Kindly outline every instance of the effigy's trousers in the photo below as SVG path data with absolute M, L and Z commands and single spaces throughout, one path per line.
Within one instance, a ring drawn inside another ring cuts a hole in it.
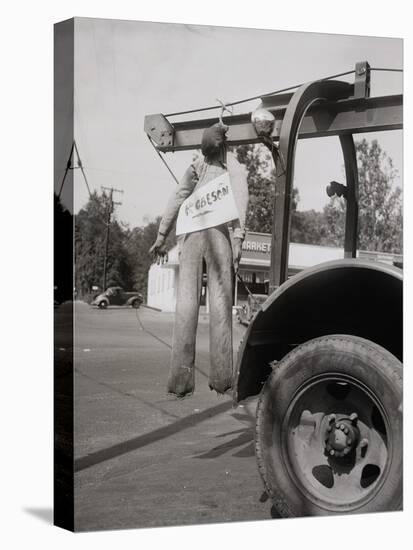
M 233 293 L 233 258 L 231 242 L 227 226 L 224 225 L 187 234 L 181 246 L 179 279 L 173 339 L 171 366 L 168 382 L 168 392 L 181 396 L 194 392 L 195 376 L 194 368 L 195 362 L 196 338 L 202 283 L 203 259 L 206 263 L 210 316 L 209 322 L 210 336 L 210 358 L 209 387 L 222 394 L 232 387 L 233 368 L 232 353 L 232 315 Z

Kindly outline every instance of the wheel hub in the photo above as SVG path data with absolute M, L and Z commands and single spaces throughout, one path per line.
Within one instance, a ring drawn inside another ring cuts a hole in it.
M 349 455 L 356 447 L 360 437 L 360 433 L 357 424 L 358 417 L 356 413 L 354 413 L 349 416 L 338 418 L 333 413 L 329 418 L 329 424 L 327 428 L 324 441 L 325 441 L 325 451 L 332 457 L 342 458 Z

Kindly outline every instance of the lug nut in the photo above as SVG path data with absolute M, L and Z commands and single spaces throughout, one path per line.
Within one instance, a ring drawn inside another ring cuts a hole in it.
M 338 423 L 336 423 L 336 429 L 339 429 L 340 428 L 340 424 Z
M 344 425 L 345 424 L 341 424 L 340 427 L 340 428 L 343 432 L 345 427 Z
M 351 445 L 352 441 L 349 437 L 347 440 L 347 445 Z
M 331 449 L 330 451 L 330 455 L 333 456 L 335 455 L 335 453 L 334 449 Z
M 349 433 L 349 430 L 346 426 L 344 429 L 344 433 L 347 434 Z
M 358 417 L 357 413 L 353 413 L 350 415 L 350 419 L 353 424 L 357 422 L 358 418 Z

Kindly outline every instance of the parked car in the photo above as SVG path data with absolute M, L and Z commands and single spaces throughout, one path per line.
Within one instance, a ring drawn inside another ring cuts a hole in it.
M 110 305 L 123 305 L 130 306 L 134 308 L 139 308 L 143 301 L 143 297 L 140 293 L 133 291 L 125 291 L 120 287 L 109 287 L 106 291 L 96 296 L 91 305 L 95 305 L 102 309 L 106 309 Z

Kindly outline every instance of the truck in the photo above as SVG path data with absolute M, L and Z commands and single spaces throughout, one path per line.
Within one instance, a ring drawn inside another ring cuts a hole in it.
M 264 138 L 255 131 L 250 114 L 219 117 L 228 126 L 227 145 L 262 142 L 270 148 L 276 168 L 276 191 L 272 234 L 269 294 L 252 315 L 236 359 L 233 396 L 234 404 L 258 397 L 255 434 L 256 460 L 264 487 L 279 515 L 284 517 L 326 515 L 397 510 L 402 508 L 403 419 L 402 409 L 403 311 L 402 271 L 399 267 L 357 257 L 358 215 L 358 168 L 353 136 L 360 133 L 398 130 L 403 127 L 402 94 L 370 98 L 371 67 L 367 61 L 356 63 L 352 83 L 332 77 L 303 84 L 291 92 L 263 96 L 261 106 L 275 118 L 270 135 Z M 346 201 L 345 233 L 343 258 L 309 267 L 288 279 L 288 256 L 296 139 L 314 139 L 325 136 L 338 136 L 344 159 L 346 183 L 339 189 Z M 145 130 L 158 153 L 199 148 L 202 130 L 216 122 L 216 118 L 174 121 L 172 115 L 152 114 L 145 117 Z

